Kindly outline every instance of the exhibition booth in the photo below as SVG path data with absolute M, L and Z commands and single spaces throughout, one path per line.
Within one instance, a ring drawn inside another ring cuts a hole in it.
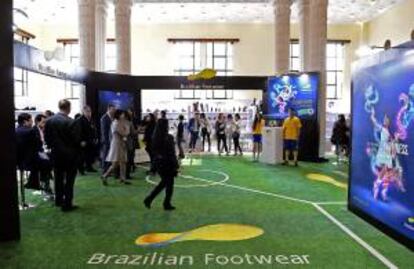
M 319 136 L 318 107 L 318 91 L 320 91 L 320 81 L 317 73 L 300 73 L 286 74 L 274 77 L 252 76 L 215 77 L 209 80 L 189 81 L 187 77 L 175 76 L 135 76 L 94 72 L 68 66 L 61 66 L 50 58 L 46 53 L 22 43 L 14 42 L 2 33 L 1 54 L 12 56 L 14 51 L 14 65 L 12 57 L 3 60 L 6 64 L 0 77 L 5 90 L 0 92 L 0 97 L 4 102 L 1 115 L 5 130 L 0 137 L 2 141 L 14 141 L 14 117 L 15 109 L 37 113 L 45 108 L 32 106 L 23 102 L 17 107 L 13 107 L 13 87 L 9 72 L 15 67 L 60 81 L 55 84 L 56 92 L 67 83 L 85 86 L 85 102 L 92 107 L 96 122 L 105 111 L 108 104 L 113 103 L 120 109 L 133 109 L 139 119 L 154 109 L 168 109 L 172 120 L 181 112 L 190 117 L 195 110 L 192 103 L 197 102 L 201 112 L 207 112 L 213 120 L 218 113 L 241 113 L 247 122 L 252 113 L 249 109 L 249 99 L 234 98 L 239 92 L 250 92 L 253 98 L 262 99 L 267 125 L 263 133 L 266 146 L 263 155 L 263 162 L 276 164 L 281 161 L 282 144 L 281 125 L 288 108 L 293 108 L 301 119 L 303 126 L 299 144 L 300 160 L 315 161 L 319 160 L 318 147 Z M 414 209 L 412 205 L 412 197 L 414 190 L 414 172 L 410 153 L 414 142 L 413 128 L 414 110 L 414 43 L 410 42 L 386 51 L 363 59 L 354 64 L 352 85 L 353 91 L 352 114 L 352 155 L 350 169 L 348 204 L 350 210 L 365 219 L 410 248 L 414 249 Z M 15 147 L 14 143 L 6 143 L 4 149 L 8 154 L 2 154 L 0 161 L 6 168 L 1 173 L 6 180 L 1 181 L 0 191 L 2 219 L 8 219 L 1 230 L 1 240 L 11 240 L 20 238 L 15 171 Z M 150 99 L 155 95 L 163 95 L 173 97 L 159 104 Z M 66 94 L 48 95 L 51 105 Z M 0 25 L 11 25 L 11 17 L 0 18 Z M 234 96 L 233 101 L 228 101 L 227 94 Z M 45 89 L 51 85 L 44 85 Z
M 15 42 L 15 66 L 20 68 L 56 79 L 84 85 L 86 102 L 96 111 L 94 115 L 97 122 L 100 116 L 105 113 L 107 105 L 111 103 L 122 109 L 133 109 L 139 119 L 155 109 L 166 109 L 173 122 L 180 113 L 190 118 L 195 110 L 208 114 L 212 120 L 220 113 L 240 113 L 246 121 L 255 114 L 249 110 L 251 99 L 243 99 L 233 98 L 231 102 L 225 98 L 211 98 L 217 92 L 226 95 L 230 92 L 235 96 L 241 92 L 249 92 L 254 99 L 263 100 L 263 108 L 267 124 L 263 133 L 265 146 L 261 162 L 272 164 L 280 163 L 283 158 L 283 142 L 281 125 L 289 108 L 294 108 L 303 125 L 299 144 L 301 160 L 318 161 L 318 120 L 317 115 L 319 83 L 318 73 L 299 73 L 287 74 L 274 77 L 217 77 L 209 80 L 189 81 L 187 77 L 169 76 L 132 76 L 85 71 L 81 69 L 63 69 L 47 62 L 44 53 L 25 44 Z M 353 135 L 349 205 L 350 210 L 361 216 L 410 247 L 413 246 L 414 231 L 413 210 L 409 204 L 410 194 L 414 191 L 411 178 L 413 173 L 409 165 L 412 131 L 411 122 L 414 117 L 414 80 L 412 76 L 414 59 L 414 43 L 410 42 L 355 63 L 353 81 Z M 165 102 L 153 102 L 152 97 L 162 95 Z M 192 98 L 183 96 L 189 92 Z M 372 128 L 366 128 L 369 121 Z M 199 94 L 199 98 L 194 98 L 194 94 Z M 371 180 L 366 180 L 369 173 Z

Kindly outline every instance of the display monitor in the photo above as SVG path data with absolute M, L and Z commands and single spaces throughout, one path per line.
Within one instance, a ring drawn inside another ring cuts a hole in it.
M 281 120 L 287 117 L 289 108 L 293 108 L 296 112 L 297 116 L 303 119 L 310 119 L 317 120 L 317 99 L 319 84 L 319 77 L 317 73 L 303 73 L 301 74 L 291 74 L 274 77 L 269 78 L 268 82 L 267 97 L 267 117 L 270 119 Z
M 135 108 L 134 107 L 134 99 L 135 95 L 133 93 L 125 91 L 116 91 L 106 90 L 102 90 L 100 91 L 99 92 L 99 108 L 100 114 L 102 114 L 106 111 L 107 107 L 109 104 L 113 104 L 117 109 L 126 110 Z
M 352 151 L 349 196 L 349 208 L 364 217 L 398 239 L 413 247 L 414 237 L 414 80 L 414 49 L 394 49 L 359 61 L 354 65 L 352 83 Z

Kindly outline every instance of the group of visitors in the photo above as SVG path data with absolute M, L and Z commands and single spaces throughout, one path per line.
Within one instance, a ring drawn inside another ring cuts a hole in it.
M 234 144 L 234 156 L 238 154 L 243 155 L 243 151 L 240 144 L 241 126 L 241 119 L 240 115 L 236 113 L 233 118 L 233 114 L 228 114 L 227 117 L 223 113 L 219 113 L 214 126 L 206 115 L 205 113 L 195 112 L 193 117 L 189 121 L 188 126 L 188 130 L 190 138 L 189 147 L 189 153 L 195 152 L 198 139 L 201 138 L 201 150 L 202 152 L 206 151 L 206 145 L 208 152 L 211 152 L 211 147 L 212 141 L 211 136 L 214 130 L 217 141 L 217 151 L 220 156 L 224 151 L 228 156 Z M 184 115 L 179 115 L 179 122 L 177 128 L 177 141 L 180 152 L 179 156 L 183 159 L 184 153 L 182 143 L 184 143 Z
M 22 113 L 18 115 L 16 132 L 17 148 L 17 168 L 22 171 L 27 171 L 30 173 L 25 187 L 31 189 L 42 190 L 51 195 L 50 180 L 54 178 L 54 188 L 55 204 L 65 212 L 71 211 L 77 208 L 72 202 L 73 198 L 73 188 L 78 168 L 84 173 L 85 163 L 87 171 L 94 171 L 92 166 L 93 162 L 94 147 L 96 142 L 93 136 L 95 128 L 92 122 L 91 117 L 90 108 L 85 106 L 82 114 L 75 120 L 69 117 L 71 110 L 71 103 L 67 100 L 61 100 L 58 105 L 59 109 L 58 113 L 54 114 L 49 111 L 35 116 L 35 125 L 33 126 L 32 114 Z
M 69 116 L 71 112 L 71 103 L 65 99 L 58 103 L 59 112 L 55 114 L 49 111 L 35 116 L 34 125 L 32 115 L 28 113 L 18 114 L 16 131 L 17 149 L 17 168 L 21 171 L 27 171 L 29 174 L 25 188 L 41 190 L 50 195 L 54 195 L 55 204 L 65 212 L 71 211 L 77 208 L 72 202 L 75 179 L 78 171 L 81 175 L 90 172 L 94 173 L 98 171 L 93 166 L 97 159 L 100 146 L 102 169 L 102 180 L 104 185 L 108 185 L 107 178 L 111 174 L 119 178 L 121 183 L 128 184 L 127 179 L 131 179 L 131 173 L 135 168 L 134 164 L 135 150 L 138 146 L 138 132 L 135 123 L 133 110 L 124 111 L 116 109 L 114 105 L 109 105 L 106 114 L 101 118 L 100 127 L 100 143 L 97 129 L 92 118 L 92 109 L 88 106 L 83 107 L 82 113 L 76 115 L 74 120 Z M 50 186 L 50 182 L 53 178 L 54 182 L 54 194 Z
M 130 185 L 131 174 L 135 168 L 135 150 L 139 148 L 138 133 L 144 133 L 143 141 L 150 160 L 148 175 L 158 174 L 162 180 L 144 200 L 146 208 L 151 208 L 152 201 L 162 190 L 166 190 L 164 205 L 164 210 L 174 210 L 175 208 L 171 203 L 173 193 L 174 179 L 177 175 L 179 170 L 179 158 L 185 158 L 183 146 L 185 139 L 184 133 L 187 128 L 189 135 L 189 152 L 196 150 L 197 141 L 201 137 L 202 151 L 211 151 L 211 136 L 214 131 L 217 139 L 217 149 L 219 156 L 224 152 L 229 156 L 232 144 L 234 149 L 234 155 L 243 155 L 240 139 L 242 127 L 240 114 L 219 114 L 214 125 L 204 113 L 195 112 L 193 117 L 189 121 L 187 126 L 184 122 L 184 116 L 180 115 L 178 119 L 176 138 L 169 134 L 169 122 L 164 111 L 147 114 L 139 127 L 131 109 L 127 111 L 118 109 L 110 103 L 100 120 L 99 131 L 93 121 L 91 108 L 87 106 L 73 119 L 69 116 L 71 112 L 71 103 L 65 99 L 58 102 L 59 111 L 56 115 L 49 111 L 35 116 L 34 123 L 31 115 L 27 113 L 21 113 L 17 118 L 18 125 L 16 130 L 18 159 L 18 169 L 30 172 L 26 186 L 28 188 L 41 189 L 51 194 L 50 179 L 54 179 L 55 204 L 65 212 L 71 211 L 77 208 L 73 203 L 73 192 L 75 180 L 78 171 L 82 174 L 89 172 L 97 172 L 93 166 L 98 158 L 98 151 L 101 162 L 102 174 L 101 178 L 103 186 L 108 186 L 108 179 L 111 175 L 118 179 L 120 183 Z M 292 154 L 294 163 L 297 167 L 298 143 L 301 126 L 300 119 L 294 116 L 294 112 L 291 108 L 288 115 L 283 124 L 283 131 L 285 154 L 285 164 L 288 164 L 289 158 Z M 261 113 L 257 110 L 251 127 L 253 135 L 253 160 L 258 162 L 262 149 L 262 135 L 265 122 Z M 175 149 L 177 145 L 178 151 L 178 159 Z

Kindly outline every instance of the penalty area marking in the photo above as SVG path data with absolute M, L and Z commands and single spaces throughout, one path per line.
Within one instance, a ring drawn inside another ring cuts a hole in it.
M 264 195 L 275 197 L 282 199 L 298 202 L 311 205 L 332 222 L 355 241 L 369 252 L 373 256 L 390 269 L 398 269 L 398 267 L 390 261 L 383 255 L 378 251 L 362 239 L 353 232 L 338 220 L 321 207 L 321 205 L 326 204 L 334 204 L 345 203 L 343 202 L 313 202 L 282 195 L 277 194 L 244 187 L 239 186 L 226 183 L 218 183 L 215 185 L 220 185 L 231 188 L 247 191 Z M 191 178 L 195 180 L 206 181 L 210 181 L 208 180 L 196 178 Z

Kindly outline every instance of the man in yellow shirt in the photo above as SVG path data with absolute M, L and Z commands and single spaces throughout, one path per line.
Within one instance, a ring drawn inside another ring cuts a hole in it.
M 284 165 L 289 165 L 289 159 L 290 153 L 293 153 L 294 161 L 295 166 L 298 166 L 297 158 L 298 154 L 298 142 L 300 135 L 300 130 L 302 126 L 300 119 L 294 115 L 294 110 L 291 108 L 289 108 L 289 116 L 284 120 L 283 127 L 284 151 L 285 149 L 284 160 Z

